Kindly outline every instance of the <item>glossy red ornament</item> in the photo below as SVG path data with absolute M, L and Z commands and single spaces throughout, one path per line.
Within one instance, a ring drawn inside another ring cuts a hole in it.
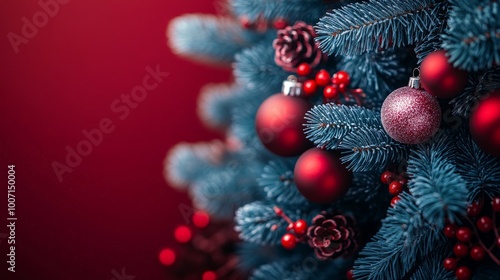
M 317 85 L 321 86 L 325 86 L 329 84 L 330 82 L 330 78 L 331 78 L 329 73 L 325 70 L 321 70 L 316 74 L 315 78 L 315 82 L 316 80 Z
M 479 261 L 483 260 L 485 256 L 485 252 L 484 248 L 478 245 L 474 246 L 473 246 L 470 251 L 470 256 L 473 260 L 478 261 Z
M 296 238 L 293 234 L 287 233 L 282 236 L 281 241 L 282 246 L 287 249 L 290 250 L 295 248 L 296 244 L 297 243 Z
M 453 224 L 448 224 L 450 225 L 446 225 L 444 229 L 444 235 L 449 238 L 451 238 L 455 237 L 456 232 L 458 228 L 457 226 Z
M 456 269 L 457 265 L 457 260 L 455 258 L 449 257 L 450 258 L 446 258 L 443 263 L 444 268 L 449 271 L 454 271 Z
M 466 242 L 470 241 L 472 237 L 472 233 L 471 229 L 470 229 L 466 227 L 460 227 L 456 232 L 456 238 L 461 242 Z
M 297 74 L 301 76 L 308 76 L 311 72 L 311 68 L 309 64 L 307 63 L 301 63 L 297 68 Z
M 395 195 L 396 195 L 400 194 L 403 190 L 402 184 L 400 182 L 396 181 L 395 181 L 391 183 L 390 182 L 389 189 L 390 194 Z
M 471 273 L 470 269 L 466 266 L 462 266 L 456 269 L 458 270 L 455 271 L 455 275 L 458 280 L 466 280 L 471 279 Z
M 500 90 L 496 90 L 483 100 L 479 104 L 476 110 L 471 113 L 470 120 L 470 132 L 476 144 L 485 152 L 497 157 L 500 157 Z
M 383 103 L 381 110 L 381 118 L 383 127 L 390 137 L 399 142 L 407 144 L 419 144 L 428 140 L 438 131 L 441 120 L 441 110 L 438 102 L 435 98 L 424 91 L 415 88 L 407 87 L 401 87 L 390 94 Z
M 317 85 L 315 80 L 308 80 L 303 83 L 303 89 L 304 93 L 308 96 L 314 95 L 314 94 L 317 90 Z
M 346 86 L 348 86 L 350 82 L 350 77 L 348 73 L 344 71 L 339 71 L 333 75 L 332 79 L 332 83 L 338 85 L 343 84 Z
M 469 251 L 469 247 L 466 245 L 462 243 L 458 243 L 454 246 L 453 250 L 454 254 L 458 257 L 464 257 L 468 255 Z
M 491 231 L 493 228 L 493 221 L 490 217 L 486 216 L 482 216 L 484 217 L 480 217 L 476 222 L 476 226 L 478 230 L 485 233 Z
M 293 228 L 296 234 L 297 233 L 298 235 L 302 235 L 306 234 L 308 226 L 306 221 L 302 219 L 298 219 L 300 220 L 295 221 L 293 225 Z
M 287 96 L 280 93 L 271 96 L 263 102 L 257 112 L 255 121 L 257 133 L 263 145 L 270 151 L 280 156 L 288 157 L 299 155 L 312 146 L 311 142 L 306 139 L 303 130 L 304 116 L 307 111 L 311 109 L 311 105 L 305 100 L 299 97 Z
M 445 50 L 439 50 L 431 53 L 425 57 L 420 66 L 420 74 L 422 87 L 430 94 L 440 98 L 448 99 L 460 94 L 464 89 L 467 83 L 468 72 L 455 68 L 448 61 Z
M 325 99 L 334 99 L 338 97 L 339 91 L 337 87 L 335 86 L 329 85 L 324 88 L 323 95 Z
M 347 170 L 341 162 L 339 156 L 335 153 L 317 148 L 312 148 L 301 155 L 296 163 L 294 171 L 294 179 L 299 192 L 308 200 L 315 203 L 330 203 L 335 201 L 342 197 L 346 192 L 352 181 L 352 173 Z

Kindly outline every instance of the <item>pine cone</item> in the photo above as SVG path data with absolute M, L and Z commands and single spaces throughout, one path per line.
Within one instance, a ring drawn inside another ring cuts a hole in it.
M 323 260 L 330 258 L 332 259 L 341 256 L 349 255 L 358 248 L 357 238 L 358 234 L 353 218 L 344 215 L 328 213 L 323 211 L 312 219 L 312 224 L 308 229 L 307 234 L 309 238 L 308 242 L 311 247 L 315 249 L 315 254 L 318 259 Z
M 275 50 L 275 61 L 277 65 L 281 67 L 286 71 L 295 72 L 297 67 L 302 63 L 308 63 L 313 68 L 326 59 L 326 55 L 322 53 L 314 39 L 316 35 L 312 26 L 302 22 L 298 22 L 292 26 L 288 26 L 283 29 L 279 30 L 277 34 L 278 38 L 273 41 L 273 47 Z

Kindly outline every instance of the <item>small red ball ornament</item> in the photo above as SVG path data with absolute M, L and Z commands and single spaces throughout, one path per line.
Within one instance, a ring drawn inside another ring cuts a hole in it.
M 282 236 L 281 241 L 282 246 L 287 249 L 290 250 L 295 248 L 297 242 L 296 238 L 293 234 L 287 233 Z
M 312 146 L 311 142 L 306 138 L 303 129 L 304 117 L 307 111 L 311 109 L 311 105 L 304 99 L 296 96 L 288 96 L 283 94 L 294 95 L 300 95 L 302 89 L 302 85 L 291 79 L 283 82 L 283 93 L 279 93 L 271 96 L 263 102 L 257 112 L 255 120 L 257 133 L 263 145 L 270 151 L 280 156 L 288 157 L 299 155 Z
M 419 144 L 428 140 L 438 131 L 441 120 L 441 110 L 438 102 L 435 98 L 424 91 L 419 89 L 419 79 L 414 77 L 410 79 L 410 83 L 408 87 L 401 87 L 390 94 L 385 100 L 381 109 L 381 118 L 383 127 L 390 137 L 399 142 L 407 144 Z
M 342 197 L 346 192 L 352 181 L 352 173 L 347 170 L 342 164 L 338 155 L 334 153 L 317 148 L 312 148 L 301 155 L 296 163 L 294 171 L 294 179 L 299 192 L 308 200 L 315 203 L 330 203 L 335 201 Z
M 455 68 L 448 61 L 445 50 L 438 50 L 427 55 L 422 62 L 420 67 L 422 87 L 430 94 L 440 98 L 448 99 L 460 94 L 464 89 L 467 83 L 468 72 Z
M 497 90 L 492 93 L 485 99 L 480 102 L 476 110 L 471 114 L 470 121 L 470 132 L 476 144 L 485 152 L 497 157 L 500 157 L 500 90 Z

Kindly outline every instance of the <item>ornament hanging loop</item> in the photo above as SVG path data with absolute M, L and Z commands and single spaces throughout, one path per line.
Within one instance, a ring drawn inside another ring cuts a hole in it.
M 408 85 L 409 88 L 418 89 L 420 89 L 421 85 L 420 80 L 420 70 L 419 68 L 415 68 L 413 71 L 413 77 L 410 77 Z
M 282 86 L 282 93 L 287 96 L 301 96 L 302 94 L 302 85 L 299 81 L 298 83 L 297 77 L 291 75 L 286 79 L 288 80 L 283 81 Z

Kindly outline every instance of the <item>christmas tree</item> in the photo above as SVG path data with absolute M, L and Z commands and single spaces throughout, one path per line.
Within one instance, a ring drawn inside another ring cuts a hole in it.
M 500 45 L 500 2 L 492 0 L 376 0 L 364 1 L 286 0 L 230 0 L 222 15 L 183 15 L 171 22 L 167 31 L 170 48 L 179 55 L 202 62 L 233 67 L 233 83 L 205 86 L 199 98 L 199 116 L 209 126 L 223 132 L 224 140 L 193 144 L 181 143 L 168 153 L 165 163 L 165 176 L 171 184 L 189 192 L 197 209 L 205 211 L 215 220 L 232 222 L 241 240 L 234 252 L 237 260 L 236 268 L 255 280 L 290 279 L 500 279 L 500 222 L 495 218 L 500 209 Z M 231 279 L 215 268 L 205 279 Z

